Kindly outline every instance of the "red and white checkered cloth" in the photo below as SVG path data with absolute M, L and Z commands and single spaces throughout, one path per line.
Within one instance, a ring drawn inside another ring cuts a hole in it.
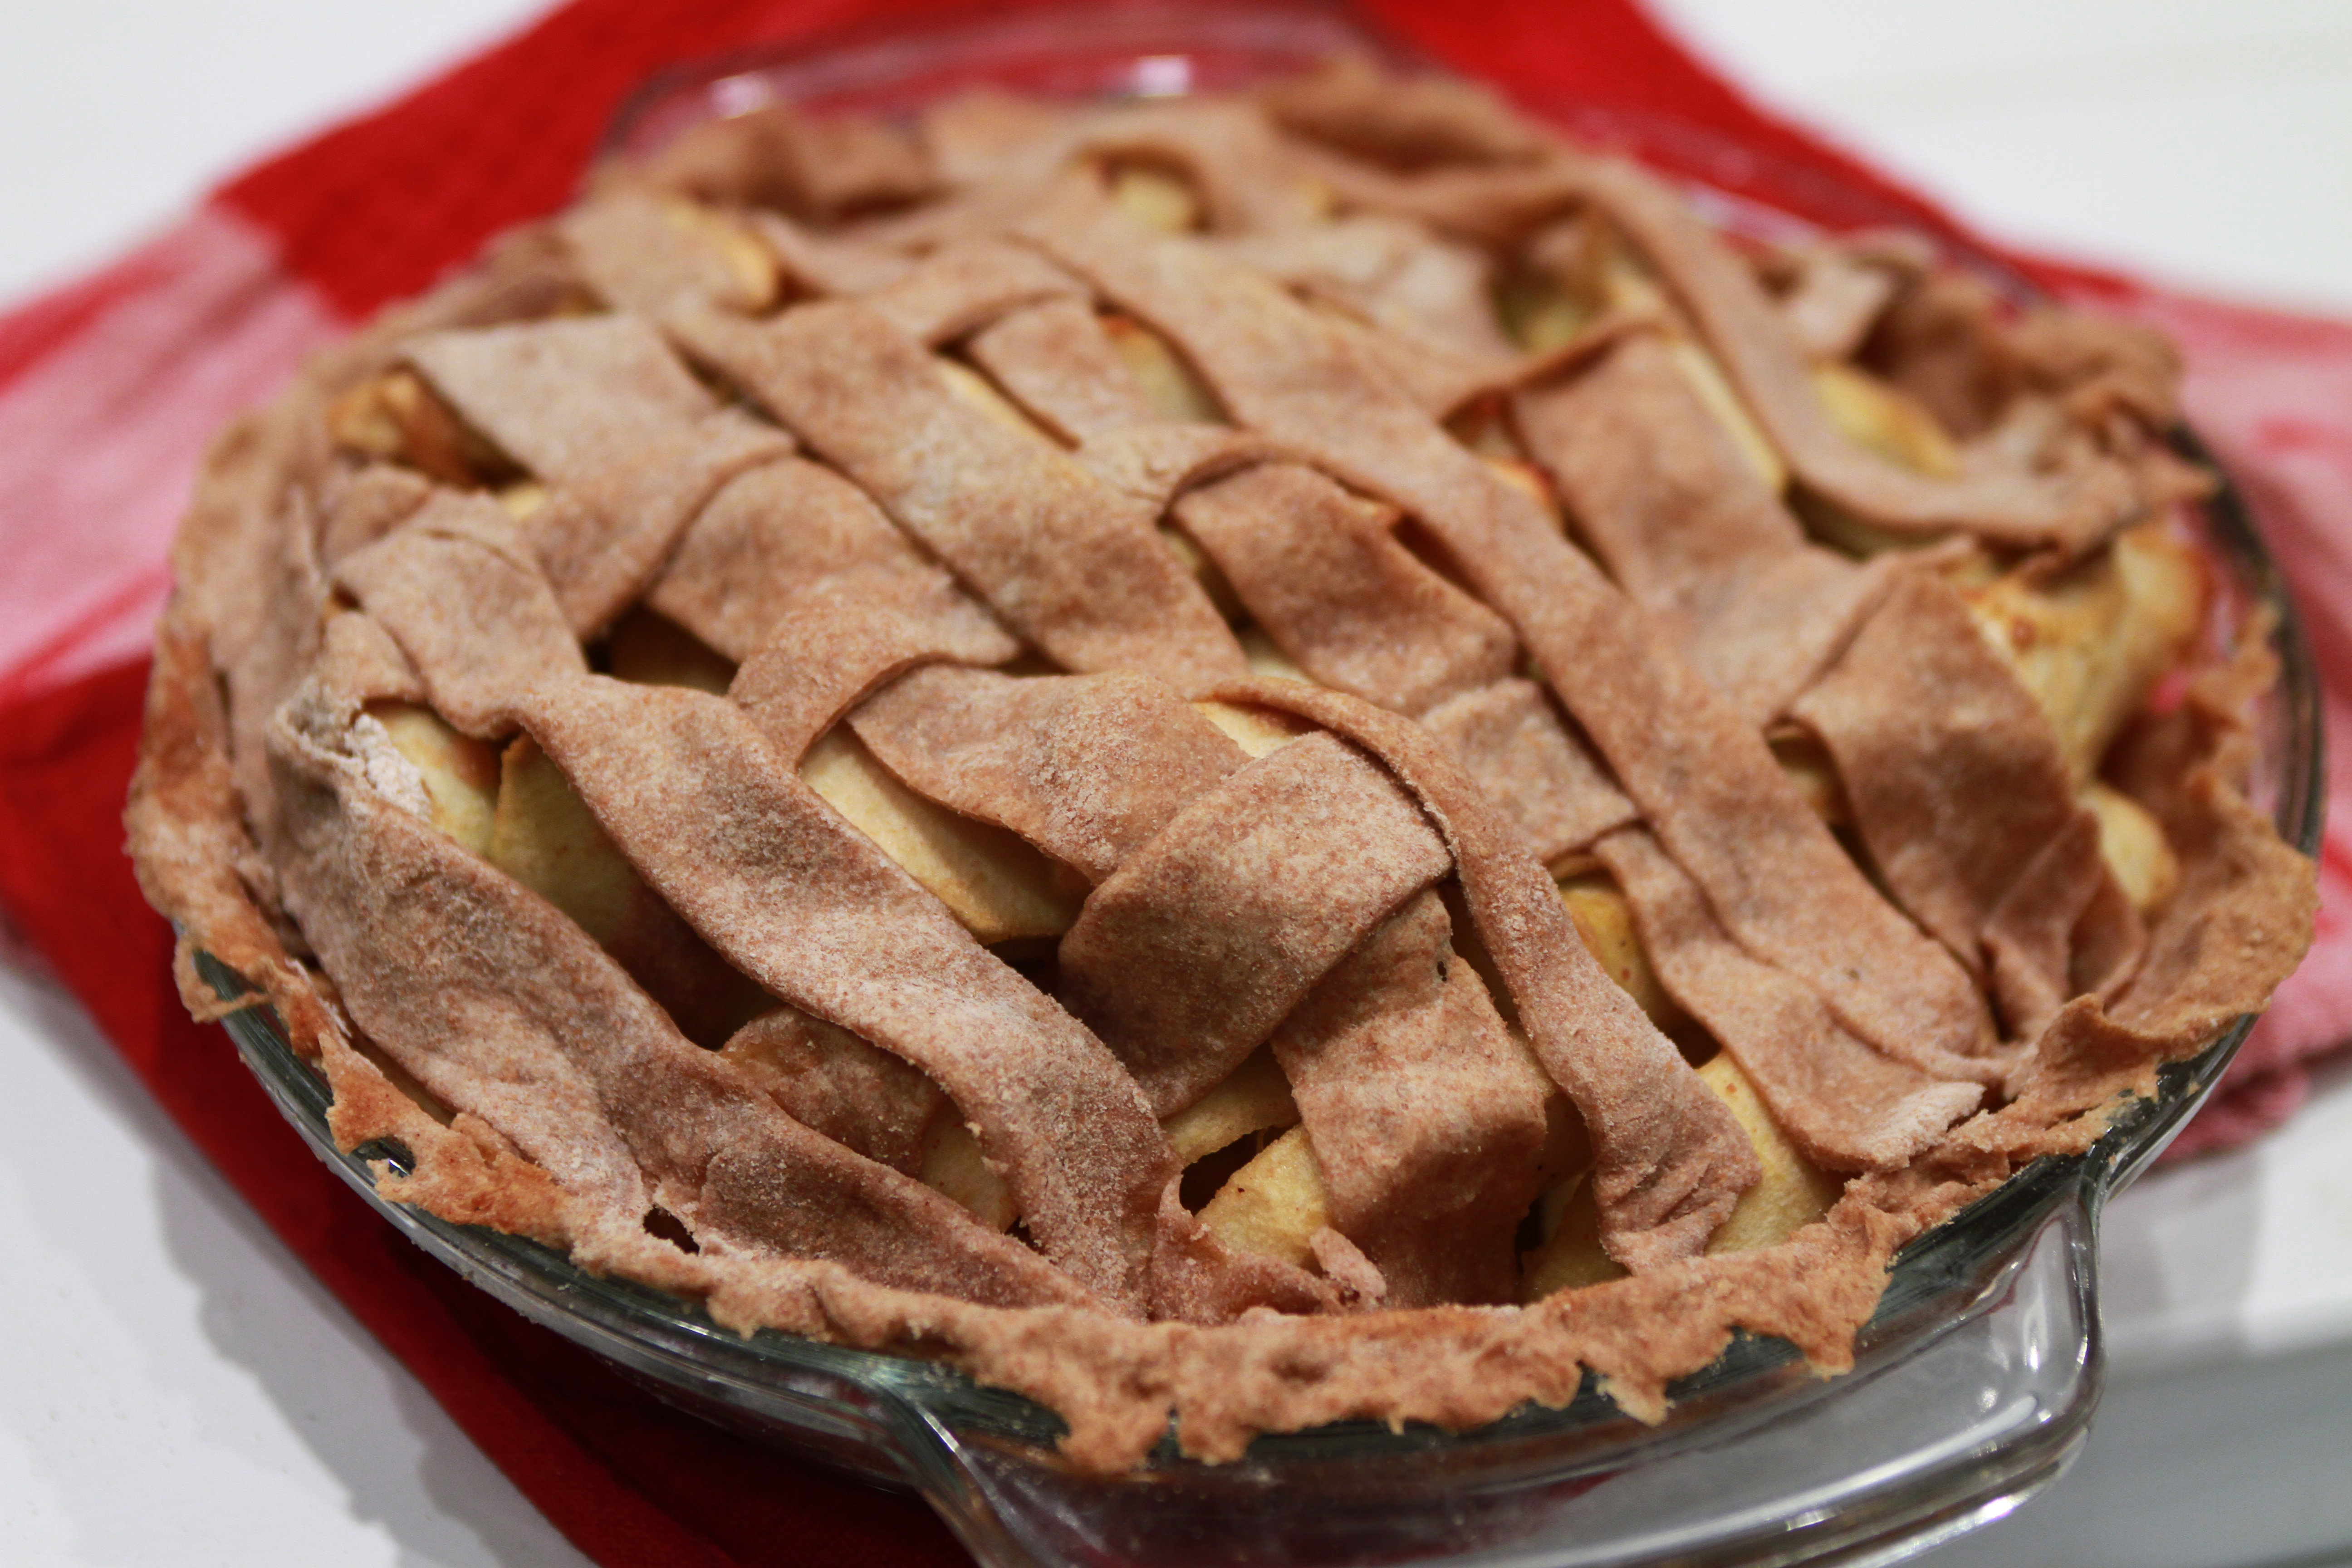
M 845 1556 L 903 1563 L 955 1561 L 956 1548 L 920 1510 L 858 1493 L 652 1405 L 582 1356 L 416 1261 L 292 1140 L 215 1035 L 187 1023 L 165 973 L 168 934 L 142 904 L 121 856 L 117 815 L 130 768 L 147 631 L 168 587 L 166 552 L 206 441 L 233 413 L 268 395 L 307 354 L 384 302 L 421 289 L 503 226 L 562 205 L 623 95 L 663 64 L 886 16 L 920 22 L 938 0 L 710 0 L 688 7 L 572 0 L 515 37 L 398 100 L 248 172 L 161 236 L 92 277 L 0 316 L 0 913 L 76 993 L 201 1148 L 566 1532 L 600 1561 L 748 1564 Z M 2352 326 L 2189 298 L 2021 257 L 2018 265 L 2059 295 L 2158 324 L 2185 352 L 2189 416 L 2243 489 L 2294 589 L 2323 671 L 2329 727 L 2352 736 Z M 1384 0 L 1379 19 L 1433 57 L 1528 95 L 1667 114 L 1771 154 L 1769 163 L 1869 189 L 1930 231 L 1964 234 L 1946 214 L 1744 99 L 1661 33 L 1633 0 Z M 2318 941 L 2175 1154 L 2239 1143 L 2289 1113 L 2308 1089 L 2308 1064 L 2352 1036 L 2352 754 L 2331 762 Z M 1802 184 L 1770 195 L 1803 212 Z

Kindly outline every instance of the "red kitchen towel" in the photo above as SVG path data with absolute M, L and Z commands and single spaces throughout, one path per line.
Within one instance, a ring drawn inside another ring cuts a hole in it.
M 947 1531 L 917 1504 L 866 1491 L 675 1414 L 568 1344 L 498 1307 L 404 1244 L 308 1153 L 214 1031 L 188 1021 L 166 979 L 169 933 L 142 903 L 120 849 L 119 813 L 136 736 L 146 630 L 166 586 L 165 550 L 205 440 L 236 408 L 267 395 L 304 354 L 382 303 L 424 286 L 502 226 L 562 203 L 621 99 L 662 64 L 860 24 L 964 14 L 927 0 L 709 0 L 694 6 L 577 0 L 433 83 L 242 175 L 172 231 L 89 279 L 0 318 L 0 904 L 15 934 L 77 994 L 166 1108 L 269 1223 L 563 1531 L 600 1563 L 759 1565 L 834 1560 L 911 1563 L 962 1561 Z M 2160 323 L 2185 347 L 2190 415 L 2245 489 L 2296 586 L 2327 681 L 2326 709 L 2337 732 L 2352 675 L 2352 327 L 2166 295 L 2120 280 L 2021 258 L 2053 290 Z M 1754 157 L 1695 171 L 1830 219 L 1823 174 L 1935 231 L 1961 233 L 1946 215 L 1750 102 L 1675 46 L 1629 0 L 1385 0 L 1381 20 L 1432 56 L 1527 96 L 1612 106 L 1622 127 L 1659 113 L 1736 141 Z M 2338 809 L 2323 860 L 2320 940 L 2180 1148 L 2232 1143 L 2275 1121 L 2302 1097 L 2306 1060 L 2351 1035 L 2351 810 Z M 1672 163 L 1703 155 L 1664 129 L 1640 150 Z M 2350 762 L 2331 769 L 2330 803 L 2352 803 Z

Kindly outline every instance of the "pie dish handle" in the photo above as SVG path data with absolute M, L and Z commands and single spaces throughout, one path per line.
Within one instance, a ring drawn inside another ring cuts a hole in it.
M 895 1397 L 890 1425 L 904 1474 L 986 1568 L 1193 1568 L 1243 1563 L 1318 1568 L 1370 1560 L 1612 1568 L 1661 1564 L 1891 1563 L 2006 1515 L 2059 1475 L 2084 1441 L 2105 1378 L 2095 1285 L 2096 1222 L 2105 1184 L 2077 1161 L 2021 1225 L 2028 1239 L 1963 1313 L 1924 1341 L 1895 1324 L 1850 1377 L 1801 1384 L 1747 1411 L 1692 1409 L 1644 1441 L 1576 1451 L 1439 1436 L 1409 1462 L 1315 1462 L 1298 1439 L 1261 1440 L 1240 1463 L 1212 1468 L 1161 1453 L 1146 1470 L 1108 1478 L 1080 1475 L 1026 1445 L 1002 1443 L 910 1389 Z

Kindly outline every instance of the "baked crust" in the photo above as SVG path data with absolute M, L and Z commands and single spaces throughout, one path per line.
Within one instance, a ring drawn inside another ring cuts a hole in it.
M 1129 1468 L 1175 1422 L 1187 1453 L 1229 1460 L 1255 1435 L 1355 1417 L 1465 1427 L 1574 1395 L 1587 1368 L 1643 1420 L 1740 1330 L 1788 1339 L 1822 1373 L 1846 1368 L 1895 1251 L 2041 1156 L 2084 1150 L 2155 1074 L 2265 1001 L 2310 940 L 2313 870 L 2244 800 L 2251 704 L 2275 676 L 2258 624 L 2159 714 L 2145 698 L 2192 653 L 2195 622 L 2151 633 L 2123 584 L 2194 482 L 2162 447 L 2172 373 L 2160 345 L 2060 315 L 1967 317 L 1968 377 L 1918 318 L 1949 304 L 1941 274 L 1899 245 L 1752 256 L 1705 229 L 1649 176 L 1574 151 L 1457 83 L 1387 81 L 1348 61 L 1248 98 L 1086 110 L 964 99 L 907 129 L 771 113 L 702 128 L 329 355 L 218 443 L 179 542 L 127 822 L 143 889 L 182 931 L 177 973 L 198 1016 L 266 1001 L 331 1082 L 338 1142 L 400 1141 L 381 1193 L 699 1300 L 718 1322 L 944 1360 L 1058 1410 L 1077 1467 Z M 1276 1244 L 1185 1201 L 1184 1169 L 1293 1123 L 1321 1216 Z M 1520 1235 L 1577 1200 L 1592 1215 L 1580 1285 L 1539 1295 Z M 1764 1153 L 1823 1195 L 1758 1238 L 1736 1215 Z M 2128 886 L 2105 813 L 2150 826 L 2161 867 Z M 1878 450 L 1840 423 L 1824 376 L 1879 411 Z M 1773 1137 L 1748 1131 L 1714 1086 L 1734 1069 Z M 254 987 L 226 1005 L 194 973 L 202 951 Z M 932 860 L 883 823 L 948 824 Z M 1578 887 L 1616 912 L 1617 947 L 1595 934 Z

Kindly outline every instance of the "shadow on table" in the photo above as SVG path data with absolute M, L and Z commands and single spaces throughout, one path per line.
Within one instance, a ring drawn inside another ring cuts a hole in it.
M 2185 1355 L 2215 1356 L 2237 1350 L 2241 1308 L 2252 1286 L 2262 1220 L 2262 1191 L 2248 1167 L 2255 1152 L 2243 1149 L 2205 1157 L 2155 1172 L 2110 1205 L 2100 1226 L 2101 1309 L 2112 1361 L 2127 1369 L 2151 1359 L 2170 1363 Z
M 343 1488 L 351 1518 L 380 1526 L 394 1543 L 400 1568 L 590 1568 L 590 1564 L 499 1473 L 433 1400 L 285 1247 L 171 1121 L 75 1004 L 44 981 L 26 979 L 10 975 L 36 1037 L 94 1100 L 154 1153 L 154 1196 L 171 1266 L 200 1293 L 200 1330 L 225 1360 L 250 1373 L 295 1434 Z

